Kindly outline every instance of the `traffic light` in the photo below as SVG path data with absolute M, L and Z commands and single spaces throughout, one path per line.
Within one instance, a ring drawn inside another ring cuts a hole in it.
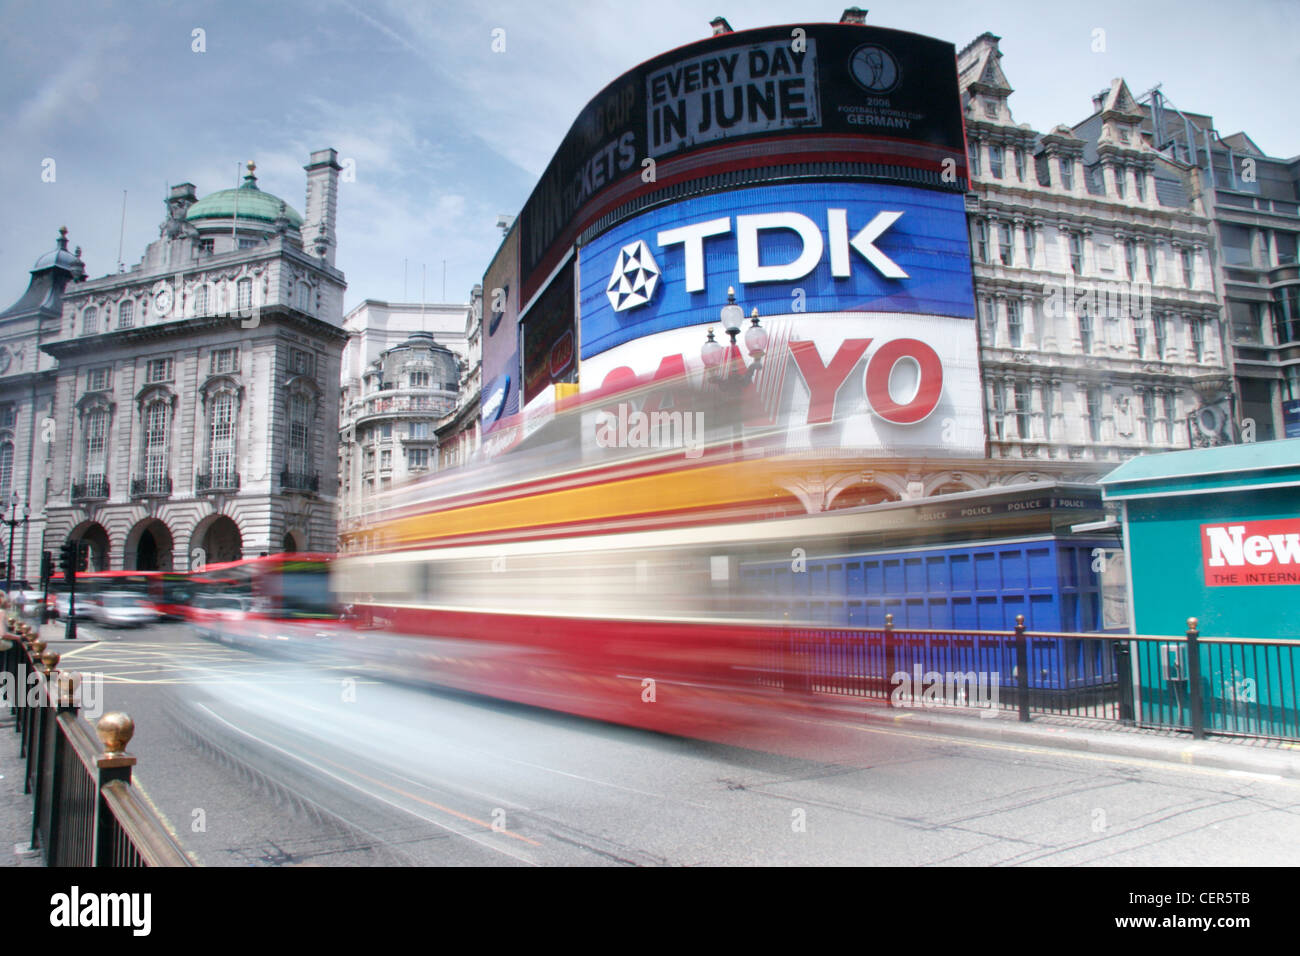
M 89 545 L 79 541 L 77 548 L 77 572 L 83 572 L 88 571 Z
M 52 577 L 53 569 L 53 557 L 51 552 L 47 550 L 42 552 L 41 573 L 40 571 L 42 586 Z
M 76 543 L 71 541 L 65 541 L 61 547 L 60 552 L 60 562 L 59 566 L 66 578 L 76 574 L 77 553 L 78 548 Z

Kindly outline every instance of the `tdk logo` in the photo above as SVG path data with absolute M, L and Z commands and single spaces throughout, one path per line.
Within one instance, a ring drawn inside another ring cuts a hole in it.
M 896 280 L 909 278 L 907 273 L 874 244 L 904 213 L 897 211 L 881 211 L 851 237 L 846 209 L 826 209 L 826 234 L 812 218 L 792 211 L 736 216 L 734 226 L 737 257 L 737 279 L 740 284 L 796 281 L 816 269 L 829 248 L 831 275 L 836 278 L 851 277 L 851 250 L 855 251 L 885 277 Z M 621 248 L 606 291 L 615 312 L 633 309 L 650 302 L 661 277 L 660 269 L 644 239 Z M 704 241 L 733 234 L 732 217 L 724 217 L 661 231 L 656 235 L 659 248 L 682 244 L 684 252 L 685 291 L 698 292 L 705 290 Z M 801 251 L 791 262 L 770 264 L 760 263 L 759 234 L 766 230 L 793 231 L 801 241 Z
M 607 289 L 607 295 L 614 311 L 623 311 L 645 304 L 652 298 L 660 277 L 660 270 L 645 240 L 639 240 L 620 249 Z

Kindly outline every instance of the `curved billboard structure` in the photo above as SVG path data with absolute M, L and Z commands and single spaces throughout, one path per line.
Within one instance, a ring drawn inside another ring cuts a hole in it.
M 984 438 L 969 247 L 964 208 L 967 169 L 955 50 L 950 43 L 910 33 L 851 24 L 806 24 L 726 33 L 657 56 L 607 85 L 583 110 L 558 149 L 485 277 L 485 301 L 498 285 L 509 290 L 501 328 L 484 342 L 484 381 L 497 383 L 485 431 L 548 393 L 551 385 L 576 382 L 581 392 L 609 391 L 612 383 L 651 380 L 663 366 L 702 385 L 706 378 L 700 350 L 732 287 L 746 315 L 756 307 L 772 337 L 766 356 L 752 383 L 768 424 L 821 425 L 812 446 L 870 449 L 870 454 L 982 456 Z

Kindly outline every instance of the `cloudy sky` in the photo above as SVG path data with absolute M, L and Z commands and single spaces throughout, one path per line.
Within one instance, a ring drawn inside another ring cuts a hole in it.
M 837 19 L 845 4 L 749 0 L 733 9 L 674 0 L 444 3 L 436 0 L 227 0 L 215 4 L 159 0 L 7 0 L 0 10 L 0 181 L 6 184 L 0 245 L 0 309 L 22 294 L 33 260 L 52 247 L 59 225 L 67 225 L 93 277 L 116 271 L 125 190 L 124 261 L 132 265 L 157 235 L 168 185 L 193 181 L 201 195 L 237 184 L 240 163 L 256 160 L 260 185 L 303 212 L 306 162 L 311 150 L 331 146 L 355 163 L 356 181 L 341 186 L 338 263 L 348 277 L 348 308 L 367 298 L 398 300 L 408 298 L 434 301 L 445 299 L 464 302 L 498 244 L 497 214 L 517 212 L 578 111 L 607 81 L 655 54 L 706 36 L 712 16 L 726 15 L 735 29 Z M 1270 155 L 1300 155 L 1300 4 L 1292 0 L 1106 0 L 1060 5 L 1040 0 L 893 0 L 869 4 L 868 23 L 938 36 L 961 47 L 985 30 L 1001 36 L 1014 116 L 1040 130 L 1089 115 L 1092 94 L 1122 75 L 1136 96 L 1159 82 L 1176 107 L 1214 115 L 1220 134 L 1244 130 Z M 54 159 L 55 182 L 41 181 L 45 159 Z M 493 52 L 493 30 L 504 29 L 505 51 Z M 205 52 L 193 51 L 195 29 L 203 29 Z M 1094 52 L 1101 28 L 1105 50 Z

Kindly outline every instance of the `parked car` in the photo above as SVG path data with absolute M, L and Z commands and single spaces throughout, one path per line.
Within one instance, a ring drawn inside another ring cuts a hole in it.
M 118 627 L 132 627 L 156 623 L 160 616 L 151 603 L 141 596 L 126 592 L 106 592 L 95 596 L 94 602 L 88 605 L 88 616 L 94 621 L 105 626 Z

